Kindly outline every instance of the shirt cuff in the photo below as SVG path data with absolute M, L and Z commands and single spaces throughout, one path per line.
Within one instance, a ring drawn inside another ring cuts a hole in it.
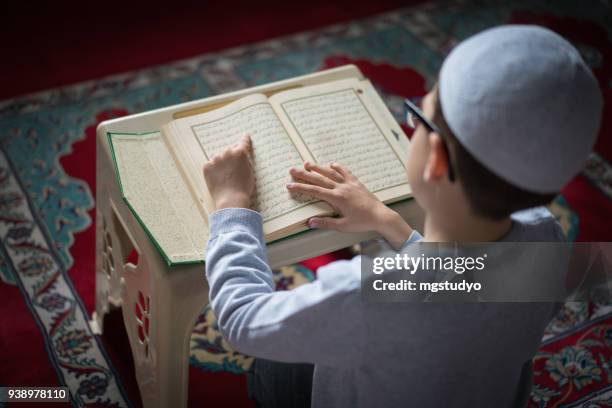
M 259 238 L 263 243 L 263 220 L 261 214 L 252 210 L 244 208 L 224 208 L 213 213 L 209 216 L 210 238 L 211 239 L 219 235 L 234 232 L 245 232 L 250 233 Z
M 423 238 L 419 232 L 415 230 L 414 229 L 406 241 L 402 245 L 398 251 L 398 252 L 402 252 L 407 247 L 411 244 L 419 241 Z

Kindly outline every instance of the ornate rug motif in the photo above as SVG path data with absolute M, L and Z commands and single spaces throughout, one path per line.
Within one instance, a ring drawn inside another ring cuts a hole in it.
M 10 273 L 10 281 L 18 286 L 44 338 L 51 362 L 57 372 L 60 384 L 69 388 L 71 402 L 76 406 L 124 407 L 130 406 L 121 385 L 101 343 L 88 327 L 89 316 L 58 258 L 58 254 L 36 216 L 31 210 L 30 203 L 21 183 L 14 174 L 12 166 L 4 152 L 0 150 L 0 235 L 1 242 L 0 251 L 2 257 L 4 273 Z
M 570 239 L 591 239 L 606 231 L 606 215 L 610 215 L 612 192 L 612 141 L 612 100 L 609 93 L 612 86 L 612 18 L 602 1 L 583 7 L 569 0 L 551 3 L 520 0 L 509 2 L 451 2 L 443 6 L 425 5 L 199 57 L 0 102 L 0 269 L 0 286 L 17 285 L 46 342 L 50 360 L 61 383 L 69 387 L 74 405 L 96 402 L 112 406 L 124 406 L 129 404 L 102 345 L 89 329 L 87 312 L 66 271 L 74 267 L 74 234 L 92 228 L 88 213 L 94 206 L 92 190 L 81 175 L 69 177 L 60 160 L 71 155 L 76 143 L 95 145 L 95 124 L 106 117 L 143 111 L 307 73 L 347 63 L 354 63 L 370 78 L 399 122 L 403 120 L 402 98 L 422 95 L 434 82 L 445 53 L 462 38 L 490 26 L 509 22 L 542 24 L 562 33 L 579 48 L 600 82 L 606 103 L 601 137 L 583 173 L 549 207 L 557 215 Z M 567 304 L 548 328 L 535 361 L 535 384 L 530 405 L 536 407 L 579 406 L 599 407 L 612 406 L 612 311 L 609 305 Z M 213 315 L 207 307 L 198 318 L 191 341 L 191 365 L 203 370 L 242 373 L 252 360 L 231 350 L 218 333 Z M 312 271 L 297 264 L 274 272 L 278 289 L 288 289 L 315 278 Z

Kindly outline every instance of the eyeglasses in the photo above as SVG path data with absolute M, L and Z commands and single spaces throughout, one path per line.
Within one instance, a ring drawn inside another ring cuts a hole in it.
M 436 125 L 431 120 L 427 119 L 422 111 L 418 108 L 414 102 L 409 99 L 405 99 L 404 104 L 407 110 L 406 117 L 406 124 L 412 129 L 416 129 L 420 123 L 427 129 L 428 133 L 436 133 L 440 135 L 448 160 L 448 176 L 450 181 L 454 182 L 455 179 L 450 157 L 450 154 L 447 143 L 442 133 Z

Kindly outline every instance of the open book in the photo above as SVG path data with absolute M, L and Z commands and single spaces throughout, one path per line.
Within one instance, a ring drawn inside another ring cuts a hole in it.
M 301 166 L 305 160 L 326 165 L 332 161 L 344 164 L 375 194 L 386 204 L 407 198 L 411 193 L 405 174 L 405 154 L 396 137 L 404 137 L 396 123 L 391 129 L 392 117 L 368 80 L 345 79 L 317 85 L 305 86 L 279 92 L 269 97 L 263 94 L 249 95 L 217 109 L 174 120 L 164 126 L 160 132 L 141 134 L 109 133 L 109 140 L 122 193 L 128 205 L 148 233 L 168 264 L 203 261 L 208 234 L 208 217 L 215 209 L 203 177 L 202 167 L 212 156 L 237 142 L 245 132 L 251 135 L 254 150 L 253 161 L 256 178 L 256 193 L 251 207 L 262 214 L 266 241 L 270 242 L 307 229 L 307 220 L 312 216 L 333 214 L 333 209 L 325 203 L 289 193 L 285 185 L 290 181 L 289 168 Z

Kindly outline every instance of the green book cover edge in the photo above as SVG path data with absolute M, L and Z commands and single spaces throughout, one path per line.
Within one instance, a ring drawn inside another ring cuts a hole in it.
M 150 131 L 148 132 L 107 132 L 107 137 L 115 172 L 116 179 L 120 189 L 121 195 L 123 200 L 145 232 L 168 266 L 203 264 L 205 260 L 194 260 L 174 262 L 170 259 L 153 234 L 141 218 L 126 196 L 122 185 L 112 138 L 113 135 L 138 136 L 145 136 L 160 133 L 159 131 Z

